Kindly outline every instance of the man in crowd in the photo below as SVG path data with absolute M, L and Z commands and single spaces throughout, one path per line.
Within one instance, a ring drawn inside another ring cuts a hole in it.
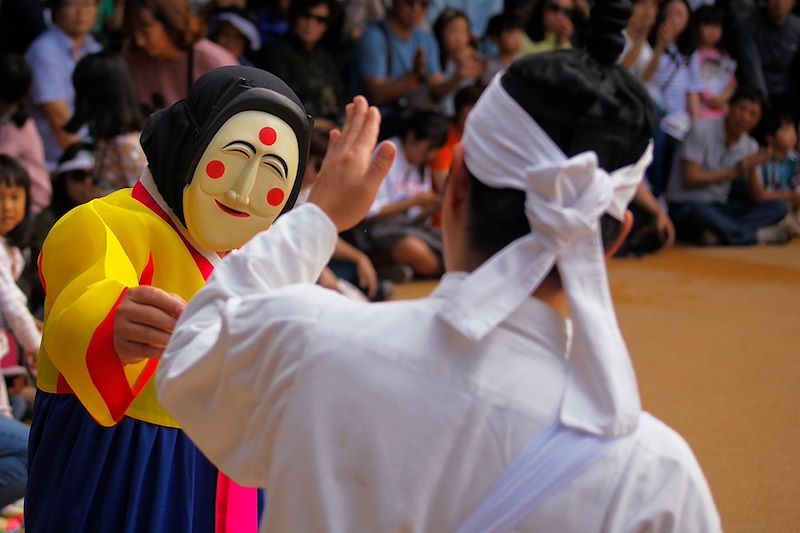
M 725 118 L 696 122 L 676 152 L 667 192 L 670 211 L 679 239 L 706 245 L 724 244 L 728 245 L 769 244 L 783 244 L 790 238 L 786 231 L 776 226 L 787 214 L 787 205 L 779 200 L 755 202 L 748 198 L 730 198 L 733 184 L 739 180 L 750 180 L 758 167 L 770 157 L 766 151 L 759 151 L 759 145 L 749 134 L 758 124 L 762 114 L 762 100 L 757 90 L 742 85 L 731 99 L 730 110 Z
M 797 102 L 798 96 L 794 69 L 800 68 L 798 64 L 798 48 L 800 44 L 800 19 L 792 13 L 796 0 L 767 0 L 764 10 L 744 24 L 740 33 L 739 63 L 743 81 L 756 87 L 764 100 L 771 106 L 792 112 L 796 121 L 800 116 L 800 107 Z
M 479 75 L 478 62 L 470 61 L 462 63 L 451 76 L 445 78 L 439 64 L 439 49 L 434 35 L 421 25 L 425 18 L 429 0 L 394 0 L 386 21 L 369 27 L 358 43 L 356 59 L 359 76 L 371 103 L 380 107 L 387 126 L 406 107 L 430 110 L 436 108 L 440 100 L 456 89 L 460 81 Z
M 72 116 L 74 103 L 74 88 L 72 82 L 72 74 L 78 61 L 86 55 L 100 51 L 101 46 L 90 34 L 97 15 L 99 0 L 50 0 L 49 4 L 52 12 L 53 26 L 38 37 L 29 47 L 25 56 L 33 72 L 33 84 L 31 90 L 31 99 L 34 106 L 33 115 L 45 146 L 45 155 L 48 166 L 53 171 L 64 148 L 79 140 L 79 136 L 65 132 L 62 128 Z

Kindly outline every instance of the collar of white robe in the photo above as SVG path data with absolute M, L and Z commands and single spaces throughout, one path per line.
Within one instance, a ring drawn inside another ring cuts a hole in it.
M 560 411 L 560 420 L 566 426 L 587 433 L 610 437 L 628 434 L 636 428 L 641 410 L 635 377 L 629 355 L 618 325 L 609 290 L 599 220 L 606 212 L 621 220 L 652 156 L 652 142 L 638 163 L 609 174 L 600 168 L 595 152 L 584 152 L 568 159 L 532 118 L 503 88 L 497 75 L 468 117 L 462 142 L 466 167 L 480 180 L 491 187 L 523 190 L 526 194 L 525 210 L 532 232 L 511 243 L 472 273 L 446 301 L 439 316 L 470 340 L 479 341 L 522 304 L 556 264 L 567 296 L 573 328 L 566 387 Z

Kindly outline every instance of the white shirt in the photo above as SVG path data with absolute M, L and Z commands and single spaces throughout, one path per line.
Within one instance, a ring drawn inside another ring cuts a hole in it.
M 569 323 L 543 303 L 531 298 L 478 344 L 466 340 L 435 316 L 446 294 L 460 283 L 464 274 L 448 274 L 432 296 L 420 300 L 375 304 L 358 303 L 312 284 L 330 256 L 336 241 L 336 228 L 318 207 L 309 203 L 290 212 L 240 250 L 228 256 L 183 313 L 158 370 L 159 397 L 206 455 L 238 483 L 268 487 L 268 505 L 262 531 L 453 531 L 478 507 L 508 466 L 540 430 L 557 415 L 565 380 L 565 357 L 569 343 Z M 613 446 L 590 468 L 539 508 L 522 526 L 520 531 L 720 531 L 720 522 L 705 479 L 688 446 L 678 434 L 646 414 L 636 432 Z
M 382 182 L 375 199 L 368 212 L 368 217 L 376 216 L 387 205 L 414 197 L 420 192 L 432 190 L 432 182 L 429 166 L 425 165 L 423 172 L 416 166 L 409 163 L 405 156 L 402 143 L 398 137 L 390 139 L 396 146 L 397 154 L 390 169 Z M 420 208 L 415 206 L 409 209 L 407 213 L 409 217 L 414 217 L 420 212 Z
M 4 238 L 0 238 L 0 329 L 6 329 L 11 331 L 17 341 L 23 348 L 25 352 L 35 352 L 39 350 L 41 339 L 41 335 L 33 317 L 27 306 L 27 298 L 16 283 L 24 268 L 24 260 L 20 251 L 17 247 L 9 245 Z

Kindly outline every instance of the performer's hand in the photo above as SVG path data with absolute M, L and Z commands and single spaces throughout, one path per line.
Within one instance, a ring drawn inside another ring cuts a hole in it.
M 122 299 L 116 313 L 113 330 L 115 350 L 123 364 L 137 363 L 147 358 L 160 358 L 175 324 L 187 304 L 179 297 L 152 286 L 141 286 L 128 289 Z
M 309 198 L 309 202 L 316 204 L 328 215 L 340 232 L 352 227 L 364 218 L 373 202 L 381 182 L 392 165 L 397 150 L 391 142 L 383 141 L 373 159 L 371 155 L 376 144 L 380 123 L 380 115 L 377 108 L 368 106 L 366 99 L 362 96 L 357 96 L 352 103 L 347 105 L 344 124 L 342 130 L 335 129 L 330 132 L 330 143 L 319 173 L 318 178 Z

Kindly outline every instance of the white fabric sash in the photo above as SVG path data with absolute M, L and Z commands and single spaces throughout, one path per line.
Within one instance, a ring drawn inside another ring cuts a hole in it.
M 608 446 L 619 441 L 576 432 L 564 427 L 556 420 L 539 433 L 523 452 L 507 469 L 490 494 L 455 533 L 503 533 L 512 531 L 537 511 L 539 507 L 558 491 L 584 472 L 604 454 Z
M 585 152 L 568 159 L 525 110 L 502 88 L 499 75 L 492 82 L 469 115 L 462 142 L 466 167 L 480 180 L 491 187 L 523 190 L 526 194 L 525 210 L 532 232 L 508 245 L 470 275 L 444 305 L 439 316 L 469 339 L 479 341 L 521 305 L 556 263 L 567 295 L 574 330 L 566 390 L 561 409 L 561 422 L 566 426 L 597 435 L 612 436 L 629 433 L 636 427 L 640 411 L 638 392 L 630 359 L 617 322 L 609 291 L 599 221 L 602 214 L 608 212 L 621 220 L 652 156 L 652 144 L 637 163 L 609 174 L 600 168 L 595 152 Z

